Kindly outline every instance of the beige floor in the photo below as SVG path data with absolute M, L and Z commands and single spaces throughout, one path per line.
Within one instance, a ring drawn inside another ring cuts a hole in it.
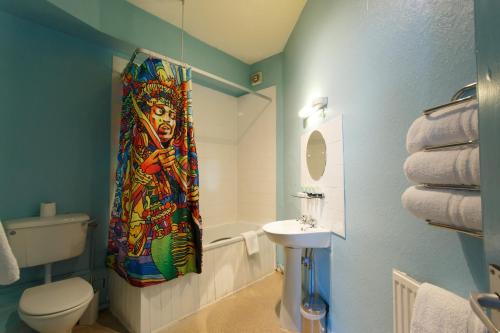
M 99 314 L 98 322 L 91 326 L 82 326 L 78 325 L 73 329 L 72 333 L 129 333 L 121 323 L 117 322 L 119 321 L 108 311 L 104 311 Z
M 181 320 L 158 333 L 278 333 L 282 333 L 279 327 L 279 320 L 278 316 L 282 282 L 282 274 L 276 273 L 246 288 L 211 305 L 192 315 Z M 119 323 L 106 312 L 99 317 L 99 322 L 91 327 L 78 327 L 73 330 L 74 333 L 127 333 Z

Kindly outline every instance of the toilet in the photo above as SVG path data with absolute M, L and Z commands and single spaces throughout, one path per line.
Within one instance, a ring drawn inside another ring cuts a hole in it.
M 94 295 L 92 286 L 79 276 L 52 282 L 51 269 L 51 263 L 79 256 L 84 251 L 88 226 L 90 220 L 87 214 L 66 214 L 49 217 L 36 217 L 6 221 L 4 223 L 9 243 L 20 267 L 30 267 L 44 264 L 45 270 L 45 283 L 25 290 L 20 298 L 18 310 L 19 316 L 27 325 L 41 333 L 70 333 L 88 306 Z

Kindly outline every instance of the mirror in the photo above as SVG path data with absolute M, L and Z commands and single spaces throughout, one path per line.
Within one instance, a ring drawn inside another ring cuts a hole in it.
M 319 180 L 324 173 L 326 165 L 326 144 L 322 134 L 316 130 L 311 133 L 308 140 L 306 154 L 307 164 L 308 170 L 311 177 L 315 180 Z

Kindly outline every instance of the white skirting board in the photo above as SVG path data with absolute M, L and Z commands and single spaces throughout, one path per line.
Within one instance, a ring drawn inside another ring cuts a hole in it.
M 180 278 L 148 287 L 141 288 L 133 287 L 110 269 L 109 287 L 110 309 L 114 316 L 132 333 L 152 333 L 164 328 L 185 317 L 198 311 L 202 308 L 215 302 L 245 287 L 274 272 L 275 266 L 275 245 L 262 233 L 259 237 L 260 252 L 251 256 L 247 255 L 244 242 L 240 241 L 211 249 L 205 251 L 203 257 L 203 274 L 192 273 Z
M 393 270 L 392 276 L 393 294 L 393 333 L 410 333 L 410 326 L 414 303 L 417 291 L 421 283 L 415 280 L 406 274 L 397 270 Z

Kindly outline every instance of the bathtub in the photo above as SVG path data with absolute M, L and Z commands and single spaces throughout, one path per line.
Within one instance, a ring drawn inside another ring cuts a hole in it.
M 247 223 L 232 223 L 203 228 L 203 265 L 201 274 L 192 274 L 159 284 L 142 288 L 138 288 L 130 285 L 113 271 L 109 269 L 109 290 L 110 310 L 131 333 L 147 333 L 159 330 L 237 291 L 272 273 L 275 268 L 275 246 L 266 236 L 259 225 Z M 250 256 L 247 255 L 244 241 L 240 233 L 254 229 L 258 233 L 259 253 Z
M 263 234 L 263 230 L 259 225 L 247 223 L 229 223 L 227 224 L 222 224 L 206 228 L 203 231 L 203 247 L 204 251 L 206 251 L 214 248 L 241 241 L 243 240 L 241 234 L 241 233 L 252 230 L 257 232 L 259 236 Z

